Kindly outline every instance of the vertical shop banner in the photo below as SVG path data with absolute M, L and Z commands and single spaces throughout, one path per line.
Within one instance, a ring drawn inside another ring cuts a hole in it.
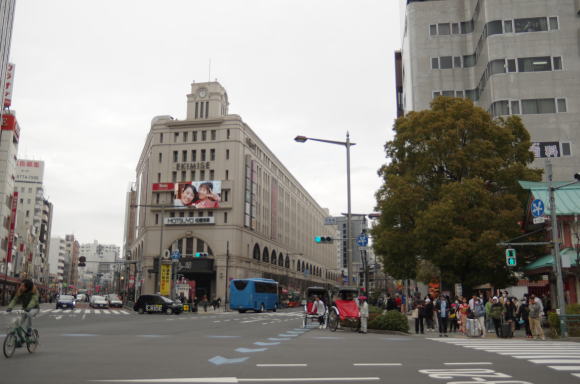
M 8 63 L 7 67 L 5 82 L 5 89 L 3 97 L 4 103 L 4 108 L 9 108 L 11 105 L 12 94 L 13 90 L 13 86 L 15 66 L 13 63 Z
M 171 265 L 169 264 L 162 264 L 161 267 L 160 290 L 160 294 L 163 296 L 168 296 L 170 295 L 171 283 Z
M 11 208 L 11 212 L 10 227 L 8 239 L 7 257 L 7 261 L 9 264 L 12 260 L 12 253 L 14 237 L 16 217 L 17 206 L 18 200 L 18 192 L 14 192 L 13 195 Z

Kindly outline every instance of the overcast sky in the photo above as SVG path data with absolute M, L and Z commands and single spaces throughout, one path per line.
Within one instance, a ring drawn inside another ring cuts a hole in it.
M 45 193 L 54 205 L 52 237 L 74 233 L 81 243 L 97 241 L 122 245 L 125 196 L 129 183 L 135 180 L 135 168 L 153 117 L 157 115 L 171 115 L 178 119 L 185 119 L 186 99 L 191 83 L 217 79 L 228 91 L 231 113 L 240 115 L 322 207 L 328 207 L 334 216 L 346 211 L 346 159 L 344 147 L 313 142 L 298 144 L 292 140 L 297 135 L 344 141 L 347 130 L 357 145 L 351 148 L 352 213 L 371 213 L 376 205 L 374 194 L 381 183 L 376 171 L 386 161 L 383 146 L 392 136 L 392 125 L 396 114 L 394 76 L 394 52 L 400 45 L 399 0 L 236 0 L 226 1 L 170 0 L 166 1 L 132 0 L 17 0 L 10 61 L 16 64 L 13 103 L 21 129 L 19 157 L 45 160 Z

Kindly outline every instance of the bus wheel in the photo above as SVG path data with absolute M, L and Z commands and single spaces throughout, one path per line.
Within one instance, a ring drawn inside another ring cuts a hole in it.
M 278 307 L 277 304 L 275 304 L 273 310 L 273 312 L 276 312 Z
M 240 313 L 244 313 L 247 311 L 245 310 L 239 309 L 238 312 Z
M 265 312 L 265 309 L 264 304 L 261 304 L 259 309 L 258 312 L 260 313 Z

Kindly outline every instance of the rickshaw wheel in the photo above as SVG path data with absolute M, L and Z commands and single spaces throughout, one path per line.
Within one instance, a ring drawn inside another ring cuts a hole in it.
M 329 316 L 328 321 L 328 328 L 333 332 L 335 332 L 338 326 L 339 321 L 338 316 L 335 311 L 332 311 Z

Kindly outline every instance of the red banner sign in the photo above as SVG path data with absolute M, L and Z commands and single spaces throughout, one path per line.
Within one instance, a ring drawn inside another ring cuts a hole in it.
M 15 228 L 16 215 L 18 199 L 18 192 L 13 192 L 13 198 L 11 208 L 11 214 L 10 229 L 8 238 L 7 257 L 7 261 L 9 264 L 12 260 L 12 252 L 14 236 Z
M 13 88 L 14 74 L 15 65 L 11 63 L 8 63 L 7 68 L 5 82 L 5 89 L 3 97 L 4 101 L 4 108 L 7 108 L 11 106 L 12 92 Z
M 154 183 L 152 186 L 152 191 L 156 192 L 161 191 L 173 191 L 174 189 L 175 184 L 173 183 Z

